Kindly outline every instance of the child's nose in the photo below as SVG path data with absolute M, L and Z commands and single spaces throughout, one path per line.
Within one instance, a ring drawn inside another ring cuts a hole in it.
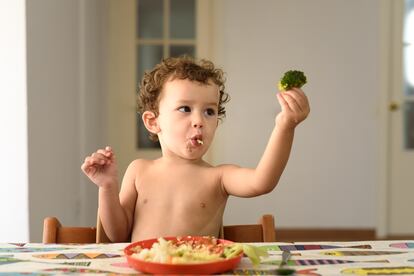
M 201 121 L 196 121 L 194 122 L 193 123 L 193 127 L 197 128 L 201 128 L 203 125 Z
M 196 116 L 198 115 L 194 116 L 192 124 L 194 126 L 192 127 L 199 128 L 203 127 L 203 121 L 202 116 Z

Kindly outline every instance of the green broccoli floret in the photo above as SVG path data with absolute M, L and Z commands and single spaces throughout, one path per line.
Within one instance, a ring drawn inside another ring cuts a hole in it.
M 278 84 L 278 87 L 280 91 L 285 91 L 290 89 L 294 87 L 299 88 L 301 88 L 307 81 L 306 77 L 303 72 L 295 70 L 289 70 L 291 71 L 287 71 L 281 79 Z

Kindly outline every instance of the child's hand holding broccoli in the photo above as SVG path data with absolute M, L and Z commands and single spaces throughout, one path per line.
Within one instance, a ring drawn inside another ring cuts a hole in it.
M 276 122 L 280 125 L 289 128 L 294 128 L 302 121 L 307 117 L 310 111 L 309 103 L 307 98 L 303 91 L 300 89 L 307 81 L 306 77 L 302 71 L 291 70 L 286 72 L 279 82 L 279 87 L 280 91 L 285 91 L 282 93 L 278 93 L 277 96 L 280 104 L 282 108 L 282 112 L 278 114 L 276 118 Z

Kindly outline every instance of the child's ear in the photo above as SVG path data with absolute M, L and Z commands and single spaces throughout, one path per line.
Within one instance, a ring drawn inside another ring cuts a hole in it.
M 151 132 L 152 133 L 157 134 L 160 132 L 160 128 L 158 122 L 157 117 L 154 112 L 150 111 L 145 111 L 142 115 L 142 119 L 147 130 Z

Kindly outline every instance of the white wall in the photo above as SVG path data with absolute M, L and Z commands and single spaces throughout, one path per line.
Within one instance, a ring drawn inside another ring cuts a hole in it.
M 244 223 L 257 220 L 259 214 L 267 212 L 275 215 L 277 227 L 376 227 L 376 216 L 379 146 L 378 142 L 379 114 L 379 2 L 372 0 L 316 0 L 312 1 L 300 0 L 281 1 L 265 0 L 256 1 L 240 0 L 215 1 L 215 36 L 214 44 L 216 61 L 227 71 L 227 89 L 232 98 L 227 107 L 228 116 L 219 128 L 216 139 L 214 155 L 215 163 L 234 163 L 254 168 L 261 156 L 274 123 L 274 116 L 280 109 L 275 96 L 277 82 L 284 71 L 297 68 L 305 71 L 309 82 L 304 88 L 310 99 L 311 115 L 297 130 L 291 158 L 278 186 L 271 194 L 252 199 L 231 199 L 225 214 L 225 223 Z
M 317 0 L 261 1 L 228 0 L 214 2 L 214 38 L 213 42 L 215 61 L 228 72 L 227 88 L 233 99 L 227 106 L 228 116 L 218 130 L 213 156 L 216 163 L 236 163 L 246 166 L 256 166 L 273 126 L 274 117 L 279 110 L 275 97 L 275 86 L 282 72 L 292 68 L 303 69 L 307 74 L 310 82 L 304 87 L 310 98 L 312 110 L 309 119 L 298 128 L 290 161 L 279 185 L 272 194 L 252 199 L 231 199 L 225 215 L 225 223 L 243 223 L 256 220 L 259 213 L 270 212 L 277 216 L 277 226 L 332 227 L 375 227 L 377 190 L 378 127 L 379 3 L 374 0 Z M 96 216 L 96 188 L 82 176 L 79 167 L 85 155 L 105 143 L 104 128 L 105 87 L 101 87 L 105 54 L 101 40 L 106 27 L 102 22 L 102 17 L 105 12 L 105 1 L 93 0 L 27 0 L 27 88 L 28 120 L 26 124 L 24 70 L 24 1 L 0 1 L 0 59 L 1 122 L 3 131 L 0 138 L 7 157 L 0 164 L 3 179 L 0 185 L 1 221 L 12 221 L 11 225 L 0 229 L 0 239 L 4 241 L 28 241 L 28 220 L 30 220 L 30 241 L 40 241 L 43 217 L 51 215 L 57 216 L 67 225 L 94 225 Z M 29 160 L 25 151 L 27 124 L 28 132 Z M 27 166 L 29 166 L 29 196 L 27 190 Z
M 26 45 L 25 30 L 25 0 L 12 1 L 0 0 L 0 123 L 1 127 L 0 134 L 0 143 L 2 150 L 2 158 L 0 158 L 0 219 L 1 223 L 0 232 L 0 242 L 25 241 L 29 239 L 28 185 L 27 129 L 26 69 L 26 56 L 25 49 Z
M 64 225 L 96 225 L 97 187 L 87 182 L 80 169 L 84 157 L 104 141 L 102 126 L 102 109 L 105 93 L 100 85 L 102 77 L 102 64 L 101 23 L 102 5 L 100 1 L 38 0 L 27 1 L 28 114 L 29 150 L 29 165 L 30 241 L 40 241 L 44 216 L 57 216 Z

